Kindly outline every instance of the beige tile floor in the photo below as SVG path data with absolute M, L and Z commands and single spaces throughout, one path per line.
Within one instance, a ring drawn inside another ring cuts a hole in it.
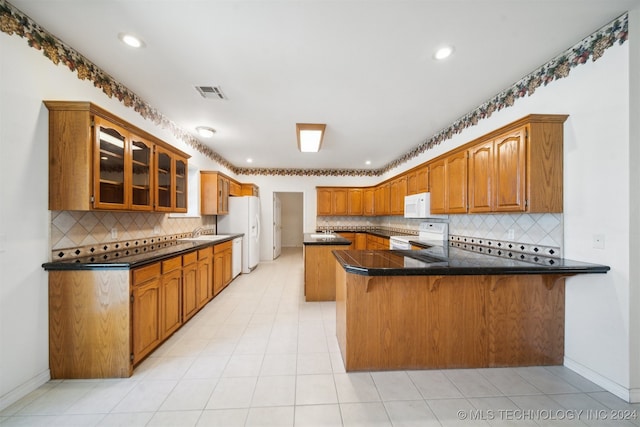
M 335 335 L 335 303 L 304 303 L 302 257 L 300 249 L 286 249 L 276 261 L 263 263 L 251 274 L 240 276 L 226 289 L 138 367 L 130 379 L 50 381 L 0 413 L 0 426 L 225 426 L 536 426 L 640 426 L 640 404 L 630 405 L 564 367 L 541 367 L 345 373 Z M 610 418 L 635 414 L 635 419 L 619 421 Z

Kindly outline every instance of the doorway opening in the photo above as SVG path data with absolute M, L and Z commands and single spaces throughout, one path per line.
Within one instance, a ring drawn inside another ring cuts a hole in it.
M 274 192 L 273 195 L 273 259 L 276 259 L 280 254 L 283 247 L 303 247 L 304 227 L 303 200 L 303 192 Z

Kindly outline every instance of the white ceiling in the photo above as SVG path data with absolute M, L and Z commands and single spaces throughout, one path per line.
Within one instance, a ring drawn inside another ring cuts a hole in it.
M 389 163 L 629 9 L 637 7 L 639 0 L 392 0 L 380 1 L 358 0 L 233 0 L 8 0 L 14 6 L 104 70 L 184 129 L 195 133 L 195 126 L 206 125 L 218 130 L 212 140 L 199 139 L 237 167 L 325 169 L 378 169 Z M 318 154 L 300 153 L 296 146 L 295 122 L 328 124 L 322 150 Z M 220 86 L 229 100 L 203 99 L 194 87 L 201 85 Z M 137 33 L 147 45 L 137 51 L 121 43 L 117 34 L 127 31 Z M 445 62 L 437 62 L 431 58 L 436 48 L 446 42 L 455 45 L 455 54 Z

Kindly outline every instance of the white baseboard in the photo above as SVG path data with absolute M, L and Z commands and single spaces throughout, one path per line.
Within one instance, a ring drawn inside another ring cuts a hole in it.
M 566 357 L 564 359 L 564 366 L 572 370 L 587 379 L 627 402 L 632 403 L 636 403 L 640 402 L 640 389 L 628 389 L 581 364 Z
M 0 396 L 0 411 L 5 409 L 22 398 L 38 388 L 50 380 L 50 370 L 48 369 L 41 373 L 2 396 Z

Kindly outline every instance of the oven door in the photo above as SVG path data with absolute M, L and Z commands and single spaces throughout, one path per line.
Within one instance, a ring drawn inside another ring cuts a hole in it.
M 399 239 L 392 237 L 390 237 L 390 249 L 393 250 L 410 250 L 411 248 L 411 244 L 407 241 Z

